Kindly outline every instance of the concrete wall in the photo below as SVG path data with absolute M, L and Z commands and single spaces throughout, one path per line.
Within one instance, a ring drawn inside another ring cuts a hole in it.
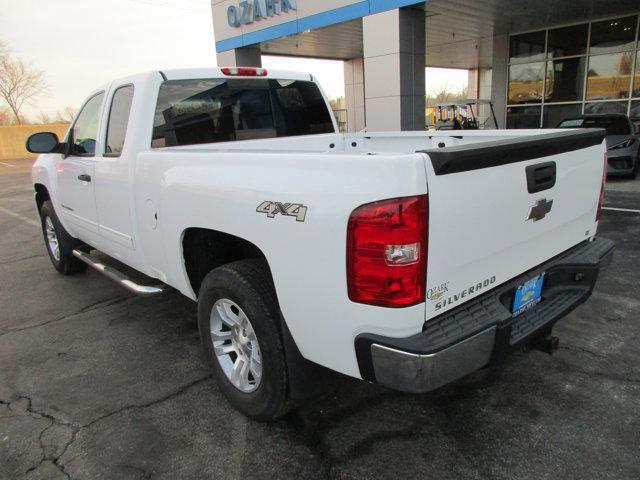
M 365 109 L 364 86 L 364 62 L 362 58 L 356 58 L 344 62 L 345 103 L 345 107 L 347 111 L 347 129 L 351 132 L 357 132 L 365 128 Z
M 363 37 L 366 127 L 368 131 L 421 130 L 425 129 L 425 22 L 423 9 L 402 8 L 368 16 L 363 19 Z
M 46 125 L 33 125 L 11 126 L 0 126 L 0 159 L 32 158 L 38 156 L 28 152 L 25 147 L 27 138 L 34 133 L 43 132 L 53 132 L 61 139 L 64 137 L 69 127 L 69 124 L 50 124 Z
M 258 46 L 250 46 L 246 47 L 242 47 L 218 53 L 217 54 L 217 62 L 218 66 L 223 67 L 228 66 L 261 67 L 262 65 L 260 47 Z

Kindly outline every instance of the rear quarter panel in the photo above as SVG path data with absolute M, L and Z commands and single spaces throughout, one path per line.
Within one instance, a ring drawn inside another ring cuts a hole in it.
M 304 153 L 208 152 L 180 149 L 164 149 L 139 155 L 136 168 L 135 202 L 139 217 L 141 250 L 160 277 L 189 297 L 195 298 L 186 274 L 182 253 L 182 235 L 187 228 L 196 227 L 214 229 L 246 239 L 260 248 L 269 262 L 282 312 L 293 337 L 305 358 L 351 376 L 360 377 L 352 342 L 357 334 L 367 331 L 390 336 L 406 336 L 420 331 L 424 318 L 424 304 L 402 309 L 380 308 L 354 303 L 348 299 L 346 280 L 346 234 L 349 215 L 358 205 L 382 199 L 427 193 L 423 154 L 348 155 L 337 153 Z M 255 209 L 264 201 L 300 203 L 308 207 L 305 222 L 299 222 L 293 217 L 280 215 L 270 218 Z M 150 202 L 157 208 L 158 226 L 152 229 Z

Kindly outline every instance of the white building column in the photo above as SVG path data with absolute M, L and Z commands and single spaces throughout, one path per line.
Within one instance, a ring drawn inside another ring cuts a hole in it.
M 347 112 L 347 129 L 351 132 L 356 132 L 365 128 L 365 109 L 364 86 L 364 62 L 363 58 L 356 58 L 344 61 L 345 104 Z
M 261 54 L 259 46 L 246 46 L 218 53 L 217 54 L 217 62 L 220 67 L 229 66 L 262 67 L 261 58 Z
M 363 18 L 364 82 L 366 125 L 367 131 L 398 130 L 425 130 L 425 10 L 407 7 L 388 11 L 368 16 Z
M 491 96 L 498 123 L 499 128 L 506 129 L 506 101 L 508 85 L 508 67 L 509 35 L 493 36 L 493 52 L 492 67 Z

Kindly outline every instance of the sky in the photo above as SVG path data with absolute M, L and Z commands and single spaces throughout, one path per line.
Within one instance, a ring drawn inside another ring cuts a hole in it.
M 86 96 L 92 91 L 114 79 L 143 71 L 185 67 L 216 66 L 215 43 L 209 0 L 0 0 L 0 40 L 6 43 L 14 53 L 46 72 L 48 84 L 47 93 L 26 108 L 27 115 L 35 119 L 40 111 L 52 115 L 68 106 L 78 108 Z M 334 98 L 344 95 L 342 62 L 278 57 L 263 57 L 263 67 L 310 72 L 318 78 L 326 94 Z M 456 91 L 467 84 L 467 72 L 445 69 L 427 69 L 427 85 L 447 85 Z

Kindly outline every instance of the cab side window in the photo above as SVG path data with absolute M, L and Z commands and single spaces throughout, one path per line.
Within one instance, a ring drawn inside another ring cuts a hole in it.
M 87 101 L 77 118 L 72 131 L 72 141 L 70 154 L 77 156 L 93 156 L 95 153 L 96 141 L 98 130 L 98 125 L 104 93 L 104 91 L 94 96 Z
M 128 86 L 119 87 L 115 92 L 112 100 L 108 123 L 105 149 L 104 156 L 109 156 L 118 157 L 122 152 L 126 134 L 134 91 L 133 85 L 126 85 Z

